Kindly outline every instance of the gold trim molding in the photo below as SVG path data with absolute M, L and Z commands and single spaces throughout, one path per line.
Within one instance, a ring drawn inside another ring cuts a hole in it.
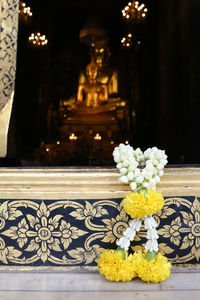
M 119 174 L 115 168 L 35 168 L 33 169 L 29 168 L 25 169 L 21 168 L 0 168 L 0 198 L 19 199 L 61 199 L 65 198 L 72 199 L 100 199 L 123 198 L 129 190 L 129 186 L 118 183 Z M 161 179 L 161 181 L 157 188 L 165 197 L 174 196 L 200 196 L 200 168 L 165 168 L 165 174 Z

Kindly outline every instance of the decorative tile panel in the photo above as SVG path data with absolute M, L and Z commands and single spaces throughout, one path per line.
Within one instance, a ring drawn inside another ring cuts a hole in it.
M 115 242 L 122 234 L 128 225 L 129 218 L 124 211 L 121 204 L 122 198 L 115 199 L 63 200 L 16 200 L 0 199 L 0 264 L 9 266 L 52 267 L 96 267 L 98 258 L 103 248 L 115 248 Z M 187 264 L 194 266 L 198 264 L 200 259 L 200 202 L 198 197 L 188 196 L 183 197 L 165 197 L 165 205 L 162 211 L 155 216 L 158 225 L 159 241 L 160 249 L 175 266 Z M 142 228 L 140 233 L 136 236 L 136 241 L 132 243 L 132 250 L 136 249 L 145 243 L 146 230 Z

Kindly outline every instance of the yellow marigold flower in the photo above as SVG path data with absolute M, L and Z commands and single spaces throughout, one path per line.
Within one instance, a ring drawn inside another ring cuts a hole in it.
M 159 282 L 164 280 L 168 278 L 170 274 L 171 267 L 171 263 L 168 262 L 166 257 L 165 257 L 160 253 L 157 254 L 155 259 L 150 260 L 152 261 L 147 261 L 146 258 L 146 251 L 143 251 L 143 253 L 140 249 L 139 251 L 134 253 L 133 256 L 136 267 L 138 277 L 147 282 Z
M 124 199 L 123 204 L 124 209 L 128 215 L 129 214 L 132 218 L 141 218 L 145 216 L 146 215 L 150 215 L 150 214 L 159 212 L 162 208 L 164 204 L 164 200 L 162 194 L 156 191 L 152 190 L 148 190 L 145 199 L 143 191 L 142 193 L 133 192 L 129 193 Z
M 100 257 L 98 261 L 98 266 L 100 274 L 105 276 L 106 279 L 112 281 L 124 281 L 122 282 L 130 281 L 134 278 L 136 277 L 135 266 L 133 260 L 133 254 L 127 255 L 125 260 L 122 259 L 122 255 L 120 252 L 113 250 L 104 250 Z

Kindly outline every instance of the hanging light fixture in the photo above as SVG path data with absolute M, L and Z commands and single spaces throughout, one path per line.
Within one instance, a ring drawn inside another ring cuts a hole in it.
M 145 20 L 146 15 L 148 10 L 145 6 L 145 4 L 138 1 L 132 1 L 134 2 L 129 2 L 124 8 L 122 11 L 122 17 L 124 20 L 125 21 L 129 23 L 140 23 Z
M 19 4 L 19 15 L 20 21 L 21 19 L 24 23 L 28 23 L 31 22 L 31 18 L 33 14 L 32 15 L 31 8 L 29 7 L 27 7 L 25 2 L 20 1 Z
M 41 33 L 39 32 L 35 33 L 32 33 L 29 37 L 29 44 L 30 42 L 33 46 L 42 47 L 47 45 L 48 41 L 45 35 L 41 35 Z
M 121 39 L 121 44 L 123 48 L 127 48 L 127 49 L 132 47 L 133 45 L 133 38 L 132 33 L 129 33 Z

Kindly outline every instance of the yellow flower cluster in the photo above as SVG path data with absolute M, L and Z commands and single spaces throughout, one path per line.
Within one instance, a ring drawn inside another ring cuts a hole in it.
M 145 197 L 143 192 L 140 193 L 134 192 L 129 193 L 124 199 L 123 203 L 124 209 L 128 215 L 129 214 L 132 218 L 141 218 L 145 216 L 146 215 L 150 215 L 150 214 L 159 212 L 162 208 L 164 204 L 164 200 L 162 194 L 156 191 L 152 190 L 147 190 L 147 193 Z
M 165 257 L 160 253 L 157 254 L 155 259 L 150 260 L 152 261 L 147 261 L 146 258 L 146 251 L 142 252 L 141 250 L 138 251 L 133 254 L 135 267 L 136 268 L 138 277 L 147 282 L 158 282 L 163 281 L 169 277 L 171 268 L 171 263 L 168 262 L 166 257 Z
M 170 274 L 171 268 L 171 263 L 168 262 L 166 257 L 165 257 L 160 253 L 157 254 L 155 259 L 148 261 L 146 259 L 146 251 L 142 251 L 140 250 L 132 255 L 133 254 L 127 255 L 126 260 L 122 260 L 122 255 L 120 252 L 112 250 L 104 250 L 104 252 L 102 253 L 98 262 L 98 267 L 101 275 L 105 276 L 107 280 L 114 281 L 131 281 L 133 278 L 138 277 L 147 282 L 159 282 L 164 280 L 168 278 Z
M 137 276 L 136 275 L 136 274 L 133 262 L 133 254 L 127 255 L 125 260 L 122 259 L 122 253 L 114 250 L 104 250 L 100 257 L 98 261 L 98 266 L 100 274 L 105 276 L 107 280 L 114 281 L 124 281 L 122 282 L 130 281 Z

